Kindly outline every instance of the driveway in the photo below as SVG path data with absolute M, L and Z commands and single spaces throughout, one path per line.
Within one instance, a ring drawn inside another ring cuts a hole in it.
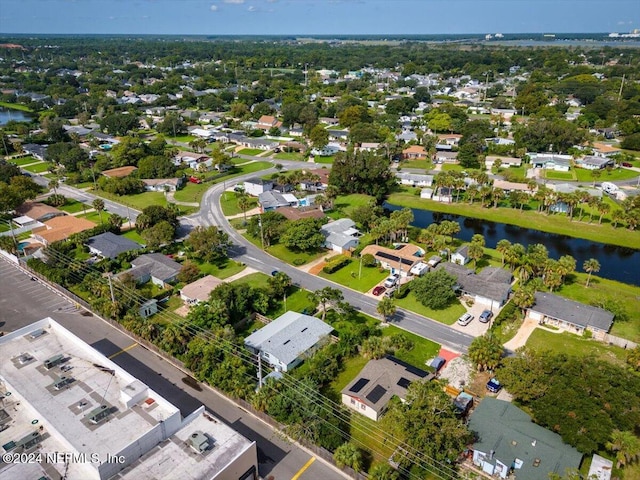
M 514 337 L 506 343 L 504 344 L 504 348 L 511 352 L 515 352 L 519 348 L 525 345 L 529 337 L 538 326 L 538 321 L 532 319 L 527 317 Z
M 475 318 L 466 326 L 462 326 L 456 323 L 450 326 L 453 329 L 475 337 L 484 335 L 488 331 L 490 323 L 481 323 L 478 319 L 480 315 L 487 307 L 476 303 L 472 307 L 468 308 L 462 301 L 463 306 L 467 309 L 467 312 L 472 314 Z

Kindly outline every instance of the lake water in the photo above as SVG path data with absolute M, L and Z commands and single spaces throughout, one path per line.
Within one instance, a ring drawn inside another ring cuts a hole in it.
M 25 121 L 26 122 L 30 121 L 31 117 L 26 113 L 20 110 L 0 108 L 0 126 L 5 126 L 10 120 L 21 122 Z
M 525 246 L 538 243 L 545 245 L 549 252 L 549 256 L 556 259 L 563 255 L 572 255 L 577 261 L 576 271 L 582 272 L 582 265 L 586 259 L 595 258 L 601 263 L 601 269 L 596 275 L 601 277 L 635 285 L 640 285 L 640 250 L 616 246 L 555 234 L 547 233 L 531 229 L 466 217 L 458 215 L 433 212 L 426 210 L 412 209 L 414 216 L 413 226 L 425 228 L 432 223 L 438 223 L 444 220 L 450 220 L 459 222 L 461 229 L 460 233 L 455 237 L 469 242 L 474 234 L 480 234 L 484 236 L 487 248 L 495 248 L 499 240 L 506 239 L 513 243 L 519 243 Z M 390 210 L 398 210 L 402 208 L 385 202 L 384 207 Z M 625 235 L 625 229 L 619 228 L 620 235 Z

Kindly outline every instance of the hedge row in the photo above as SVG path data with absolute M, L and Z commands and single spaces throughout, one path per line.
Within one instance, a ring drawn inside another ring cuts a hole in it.
M 351 258 L 341 255 L 336 257 L 326 264 L 323 268 L 323 272 L 329 274 L 333 273 L 338 270 L 342 268 L 351 262 Z

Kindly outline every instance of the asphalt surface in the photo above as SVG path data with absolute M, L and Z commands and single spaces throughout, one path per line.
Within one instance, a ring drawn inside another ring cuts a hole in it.
M 250 440 L 256 441 L 258 448 L 259 473 L 261 477 L 276 480 L 291 480 L 314 458 L 299 447 L 284 440 L 268 426 L 225 398 L 200 384 L 195 389 L 192 383 L 185 383 L 185 374 L 159 356 L 136 343 L 133 339 L 98 318 L 81 309 L 39 281 L 33 281 L 30 276 L 0 257 L 0 331 L 10 332 L 49 316 L 61 324 L 178 407 L 184 417 L 202 405 Z M 316 458 L 297 478 L 303 480 L 325 479 L 330 480 L 344 478 L 336 471 Z
M 216 225 L 228 233 L 235 246 L 230 253 L 231 257 L 267 274 L 276 269 L 289 275 L 295 284 L 310 291 L 321 289 L 328 286 L 342 290 L 345 300 L 359 310 L 374 317 L 379 316 L 376 309 L 378 301 L 361 293 L 300 270 L 266 253 L 247 240 L 232 227 L 222 212 L 220 205 L 220 197 L 224 191 L 225 185 L 218 184 L 209 189 L 202 198 L 200 211 L 196 214 L 184 218 L 183 222 L 193 225 Z M 439 343 L 444 346 L 461 353 L 466 353 L 467 349 L 474 337 L 463 332 L 459 332 L 443 324 L 406 310 L 399 309 L 390 322 L 406 330 Z M 320 168 L 320 165 L 298 162 L 281 162 L 286 168 Z M 227 188 L 257 175 L 253 174 L 237 177 L 225 183 Z M 260 176 L 275 172 L 275 168 L 259 172 Z

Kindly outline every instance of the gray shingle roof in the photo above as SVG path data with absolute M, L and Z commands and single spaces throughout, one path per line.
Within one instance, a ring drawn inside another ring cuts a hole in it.
M 134 269 L 142 269 L 148 271 L 152 277 L 162 281 L 166 281 L 176 276 L 180 271 L 182 266 L 164 255 L 157 253 L 153 253 L 151 254 L 145 254 L 140 256 L 131 262 Z
M 521 467 L 515 470 L 518 480 L 537 480 L 548 478 L 548 472 L 563 475 L 568 468 L 578 468 L 583 455 L 572 447 L 564 443 L 559 435 L 532 422 L 530 417 L 522 410 L 508 402 L 491 398 L 484 398 L 469 418 L 469 428 L 476 433 L 478 439 L 474 444 L 473 449 L 487 454 L 485 461 L 495 465 L 496 459 L 510 468 L 519 459 L 522 463 Z M 488 458 L 493 450 L 493 459 Z
M 470 295 L 475 295 L 496 301 L 501 302 L 506 300 L 511 289 L 511 275 L 508 271 L 501 269 L 495 269 L 488 266 L 489 272 L 483 275 L 484 270 L 477 275 L 471 270 L 463 266 L 448 262 L 439 264 L 437 268 L 442 268 L 452 275 L 456 277 L 457 282 L 460 286 L 462 291 Z
M 614 318 L 614 314 L 606 310 L 595 307 L 561 297 L 551 293 L 535 292 L 535 303 L 531 310 L 572 324 L 583 328 L 592 327 L 606 332 L 611 328 Z
M 311 316 L 291 311 L 290 310 L 246 338 L 244 342 L 247 347 L 267 353 L 276 358 L 284 364 L 287 365 L 318 343 L 322 338 L 327 336 L 333 331 L 332 327 L 321 320 Z
M 87 240 L 86 244 L 90 247 L 98 251 L 103 257 L 112 259 L 116 257 L 121 253 L 132 250 L 137 250 L 143 248 L 139 244 L 125 237 L 113 234 L 112 232 L 106 232 L 92 237 Z

